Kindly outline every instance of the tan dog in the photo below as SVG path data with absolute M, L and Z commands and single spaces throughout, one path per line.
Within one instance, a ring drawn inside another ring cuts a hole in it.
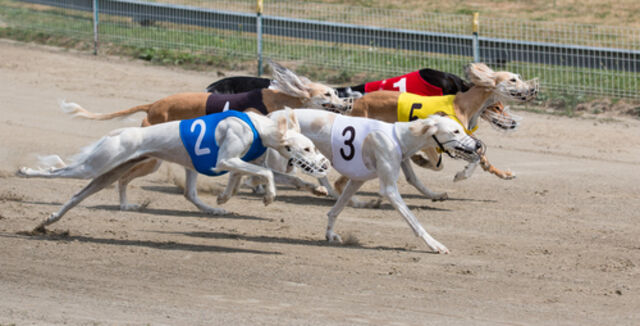
M 139 112 L 145 112 L 147 115 L 141 124 L 144 127 L 170 121 L 190 119 L 230 109 L 241 111 L 254 112 L 265 115 L 285 107 L 297 108 L 301 107 L 343 111 L 344 101 L 337 97 L 337 93 L 333 88 L 319 83 L 312 82 L 308 79 L 297 75 L 288 69 L 274 62 L 270 62 L 273 72 L 273 80 L 270 88 L 258 90 L 237 94 L 183 93 L 169 96 L 155 102 L 138 106 L 125 110 L 106 114 L 92 113 L 74 103 L 61 103 L 64 111 L 77 117 L 95 120 L 107 120 L 126 116 Z M 139 209 L 138 205 L 128 204 L 126 196 L 126 187 L 133 179 L 155 172 L 161 164 L 161 160 L 154 158 L 142 162 L 134 166 L 120 177 L 118 181 L 118 188 L 120 196 L 120 209 L 125 210 Z M 326 195 L 324 187 L 297 179 L 295 186 L 309 190 L 315 194 Z
M 422 103 L 409 104 L 411 108 L 408 120 L 399 120 L 402 97 L 408 97 L 417 101 L 430 99 L 451 105 L 450 111 L 440 108 L 435 112 L 454 117 L 470 133 L 477 128 L 478 118 L 483 118 L 502 129 L 515 129 L 517 121 L 509 117 L 499 100 L 529 101 L 537 96 L 538 88 L 537 80 L 524 82 L 519 75 L 505 71 L 495 72 L 483 63 L 475 63 L 467 66 L 465 70 L 467 77 L 474 85 L 467 91 L 458 93 L 454 96 L 432 97 L 425 97 L 392 91 L 378 91 L 366 94 L 360 98 L 353 101 L 352 106 L 348 114 L 352 116 L 367 117 L 391 123 L 399 121 L 408 121 L 419 117 L 413 114 L 423 109 Z M 454 180 L 458 181 L 468 178 L 478 164 L 486 171 L 505 179 L 510 179 L 514 177 L 513 173 L 500 170 L 491 165 L 484 154 L 477 163 L 471 163 L 462 171 L 457 174 Z M 411 157 L 416 164 L 423 167 L 438 170 L 442 169 L 441 156 L 435 149 L 431 148 L 423 151 L 427 158 L 418 154 Z M 422 193 L 430 199 L 447 199 L 446 193 L 435 193 L 423 188 Z M 347 179 L 342 177 L 335 182 L 336 189 L 339 193 L 346 183 Z M 447 97 L 452 101 L 446 102 Z

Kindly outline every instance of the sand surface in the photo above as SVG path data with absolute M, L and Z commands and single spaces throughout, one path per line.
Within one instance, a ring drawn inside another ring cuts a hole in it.
M 183 177 L 180 169 L 165 164 L 158 173 L 135 181 L 129 191 L 130 201 L 150 204 L 140 212 L 119 212 L 116 189 L 111 187 L 87 199 L 50 228 L 58 235 L 26 236 L 19 232 L 30 230 L 86 184 L 86 180 L 21 178 L 14 175 L 19 166 L 37 166 L 36 155 L 55 154 L 69 156 L 114 128 L 137 125 L 143 116 L 105 122 L 74 120 L 59 111 L 58 100 L 67 98 L 97 112 L 109 112 L 149 102 L 177 92 L 199 91 L 218 78 L 217 71 L 185 72 L 125 59 L 104 57 L 0 40 L 0 325 L 535 325 L 640 325 L 640 120 L 567 118 L 525 113 L 522 128 L 514 134 L 502 135 L 483 123 L 478 134 L 488 145 L 492 163 L 517 172 L 517 180 L 505 181 L 478 170 L 471 179 L 453 184 L 453 176 L 464 164 L 448 159 L 443 172 L 416 169 L 420 179 L 433 190 L 447 191 L 452 200 L 431 203 L 403 180 L 398 181 L 402 196 L 426 229 L 452 251 L 449 255 L 431 254 L 387 202 L 381 209 L 345 209 L 339 217 L 336 230 L 356 244 L 338 247 L 324 242 L 326 215 L 334 201 L 280 186 L 275 203 L 264 208 L 261 197 L 245 189 L 222 207 L 237 214 L 223 217 L 206 217 L 184 198 L 175 183 Z M 226 184 L 226 177 L 201 178 L 201 198 L 215 206 L 215 196 Z M 377 181 L 367 183 L 360 194 L 364 199 L 376 197 Z

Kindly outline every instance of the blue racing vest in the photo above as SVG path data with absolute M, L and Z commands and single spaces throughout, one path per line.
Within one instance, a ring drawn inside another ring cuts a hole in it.
M 249 125 L 253 133 L 253 141 L 249 150 L 241 159 L 247 162 L 252 161 L 263 155 L 266 150 L 255 127 L 247 114 L 242 112 L 230 110 L 224 112 L 212 114 L 197 118 L 181 121 L 179 126 L 181 139 L 185 148 L 189 154 L 193 165 L 198 172 L 204 174 L 212 176 L 217 176 L 227 173 L 227 171 L 217 172 L 212 171 L 215 167 L 217 162 L 219 147 L 215 139 L 215 130 L 218 124 L 223 120 L 229 117 L 235 117 L 240 119 Z

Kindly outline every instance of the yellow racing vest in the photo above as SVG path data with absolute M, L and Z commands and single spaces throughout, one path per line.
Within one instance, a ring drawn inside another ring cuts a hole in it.
M 444 113 L 459 123 L 463 128 L 467 134 L 471 135 L 479 126 L 475 126 L 472 130 L 468 130 L 466 126 L 463 125 L 456 115 L 453 102 L 454 104 L 455 95 L 437 96 L 422 96 L 405 92 L 406 93 L 401 93 L 398 99 L 397 116 L 397 121 L 404 122 L 412 121 L 418 119 L 424 119 L 439 112 Z

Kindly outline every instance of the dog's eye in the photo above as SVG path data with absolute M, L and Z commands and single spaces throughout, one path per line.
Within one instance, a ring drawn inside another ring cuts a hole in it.
M 287 145 L 286 147 L 285 145 L 285 150 L 289 152 L 291 152 L 291 147 Z
M 303 150 L 306 152 L 311 152 L 311 149 L 308 147 Z
M 459 130 L 455 130 L 454 133 L 454 134 L 458 134 L 461 132 Z
M 516 78 L 512 78 L 510 81 L 515 83 L 517 80 Z
M 330 92 L 326 92 L 324 95 L 328 97 L 332 96 L 331 95 L 331 93 Z

